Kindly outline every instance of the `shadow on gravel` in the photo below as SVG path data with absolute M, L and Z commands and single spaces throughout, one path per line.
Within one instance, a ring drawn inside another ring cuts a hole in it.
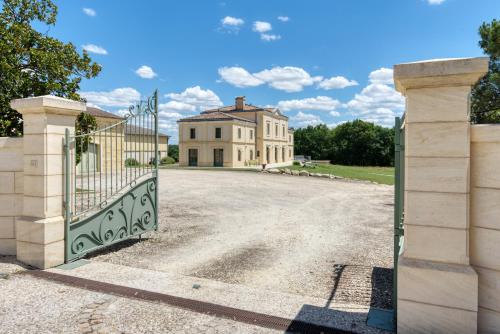
M 393 269 L 387 268 L 374 267 L 372 273 L 371 281 L 372 285 L 371 299 L 370 306 L 373 307 L 385 309 L 392 309 L 393 279 Z
M 127 239 L 101 249 L 88 253 L 84 258 L 87 259 L 116 252 L 122 249 L 130 247 L 140 242 L 143 242 L 148 240 L 150 238 L 144 238 L 134 237 L 136 238 Z

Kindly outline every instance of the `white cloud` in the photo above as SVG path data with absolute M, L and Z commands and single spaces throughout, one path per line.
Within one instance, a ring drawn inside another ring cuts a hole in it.
M 151 79 L 157 76 L 157 75 L 150 66 L 142 65 L 142 66 L 138 68 L 135 72 L 139 77 L 146 79 Z
M 282 22 L 288 22 L 290 20 L 288 16 L 278 16 L 277 19 Z
M 393 70 L 388 68 L 383 68 L 373 71 L 369 74 L 369 79 L 372 84 L 393 84 Z
M 82 9 L 85 14 L 92 17 L 96 16 L 96 11 L 94 9 L 90 8 L 84 8 Z
M 272 29 L 272 25 L 268 22 L 262 21 L 255 21 L 253 25 L 253 26 L 252 30 L 259 33 L 260 35 L 261 40 L 269 42 L 271 41 L 275 41 L 281 39 L 280 35 L 268 33 L 273 30 Z
M 275 67 L 271 69 L 266 69 L 260 72 L 254 73 L 253 76 L 267 83 L 271 87 L 288 92 L 297 92 L 302 91 L 304 86 L 309 86 L 322 80 L 321 76 L 311 77 L 310 74 L 303 69 L 298 67 L 287 66 L 283 67 Z
M 405 107 L 405 99 L 391 86 L 383 84 L 369 84 L 359 94 L 355 94 L 354 98 L 348 102 L 345 106 L 353 115 L 361 119 L 379 124 L 385 126 L 392 126 L 394 122 L 394 117 L 401 114 Z
M 243 19 L 229 16 L 227 16 L 222 19 L 221 20 L 221 24 L 225 26 L 240 26 L 244 24 L 244 20 Z
M 332 117 L 336 117 L 340 116 L 340 113 L 337 111 L 330 111 L 329 113 Z
M 347 122 L 348 121 L 343 120 L 345 121 L 334 122 L 327 125 L 330 128 L 334 128 L 338 126 Z
M 82 45 L 82 48 L 88 52 L 91 53 L 99 54 L 103 55 L 107 55 L 109 53 L 103 47 L 92 44 L 84 44 L 86 45 Z
M 250 87 L 259 86 L 265 82 L 257 78 L 248 72 L 248 71 L 241 67 L 223 67 L 218 69 L 218 72 L 222 80 L 228 82 L 234 86 L 242 88 L 245 87 Z
M 164 95 L 174 101 L 167 102 L 166 104 L 170 108 L 167 110 L 184 111 L 190 111 L 201 110 L 210 108 L 214 108 L 222 106 L 222 102 L 218 96 L 211 90 L 208 89 L 204 90 L 199 86 L 196 86 L 185 89 L 182 93 L 171 93 Z M 187 105 L 193 106 L 188 108 Z M 178 102 L 176 103 L 170 103 L 172 102 Z
M 318 85 L 318 88 L 321 88 L 327 90 L 338 89 L 342 89 L 350 86 L 354 86 L 358 85 L 358 82 L 354 80 L 350 80 L 342 76 L 337 76 L 335 77 L 330 77 L 332 78 L 322 80 Z
M 253 25 L 253 31 L 257 32 L 262 33 L 268 32 L 272 30 L 272 26 L 269 22 L 261 21 L 255 21 Z
M 217 30 L 220 32 L 232 33 L 237 34 L 244 23 L 243 19 L 230 16 L 227 16 L 220 20 L 221 28 L 220 26 Z
M 188 112 L 192 112 L 196 111 L 196 107 L 195 105 L 183 102 L 175 101 L 170 101 L 166 103 L 159 104 L 159 110 L 162 111 L 169 111 Z
M 329 112 L 333 112 L 334 110 L 342 105 L 340 101 L 331 98 L 326 96 L 318 96 L 311 98 L 299 99 L 280 101 L 278 103 L 278 108 L 285 112 L 293 110 L 313 110 Z
M 427 2 L 431 5 L 438 5 L 442 4 L 445 0 L 427 0 Z
M 161 118 L 177 120 L 183 117 L 184 116 L 179 113 L 173 112 L 167 112 L 161 111 L 160 110 L 159 115 Z
M 136 103 L 140 100 L 141 95 L 138 91 L 133 88 L 126 87 L 124 88 L 118 88 L 111 91 L 98 91 L 80 92 L 79 94 L 84 98 L 91 104 L 109 107 L 128 107 Z
M 273 41 L 281 39 L 281 36 L 279 35 L 263 33 L 263 34 L 260 35 L 261 39 L 265 41 Z
M 252 87 L 261 85 L 266 83 L 270 86 L 276 89 L 288 92 L 298 92 L 303 90 L 304 86 L 309 86 L 322 80 L 322 76 L 317 76 L 313 77 L 302 68 L 289 66 L 283 67 L 276 67 L 258 72 L 254 73 L 250 73 L 245 69 L 241 67 L 223 67 L 219 69 L 219 75 L 221 76 L 221 80 L 225 81 L 237 87 Z
M 291 117 L 290 120 L 293 124 L 294 125 L 300 127 L 305 127 L 310 125 L 314 126 L 323 123 L 320 117 L 316 115 L 312 114 L 302 113 L 304 112 L 299 111 L 296 115 Z

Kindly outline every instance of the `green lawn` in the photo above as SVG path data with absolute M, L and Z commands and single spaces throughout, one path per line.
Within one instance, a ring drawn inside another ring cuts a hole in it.
M 289 168 L 296 170 L 306 170 L 310 172 L 328 174 L 332 174 L 334 175 L 352 179 L 365 180 L 371 181 L 383 184 L 392 185 L 394 184 L 394 167 L 371 167 L 349 166 L 325 164 L 319 164 L 315 167 L 310 167 L 292 166 Z

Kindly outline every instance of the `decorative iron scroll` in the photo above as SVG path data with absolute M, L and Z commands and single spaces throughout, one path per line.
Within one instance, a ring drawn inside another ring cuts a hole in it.
M 70 240 L 67 240 L 67 262 L 82 257 L 86 254 L 101 247 L 110 245 L 134 236 L 156 229 L 157 225 L 157 206 L 155 193 L 156 191 L 157 177 L 152 177 L 141 182 L 125 193 L 103 209 L 92 215 L 81 220 L 69 224 L 69 232 Z

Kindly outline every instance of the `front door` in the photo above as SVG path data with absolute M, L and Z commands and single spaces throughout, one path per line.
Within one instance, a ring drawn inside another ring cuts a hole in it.
M 223 149 L 214 149 L 214 167 L 222 167 L 223 165 Z
M 189 166 L 198 166 L 198 149 L 189 149 L 188 152 L 188 160 Z

